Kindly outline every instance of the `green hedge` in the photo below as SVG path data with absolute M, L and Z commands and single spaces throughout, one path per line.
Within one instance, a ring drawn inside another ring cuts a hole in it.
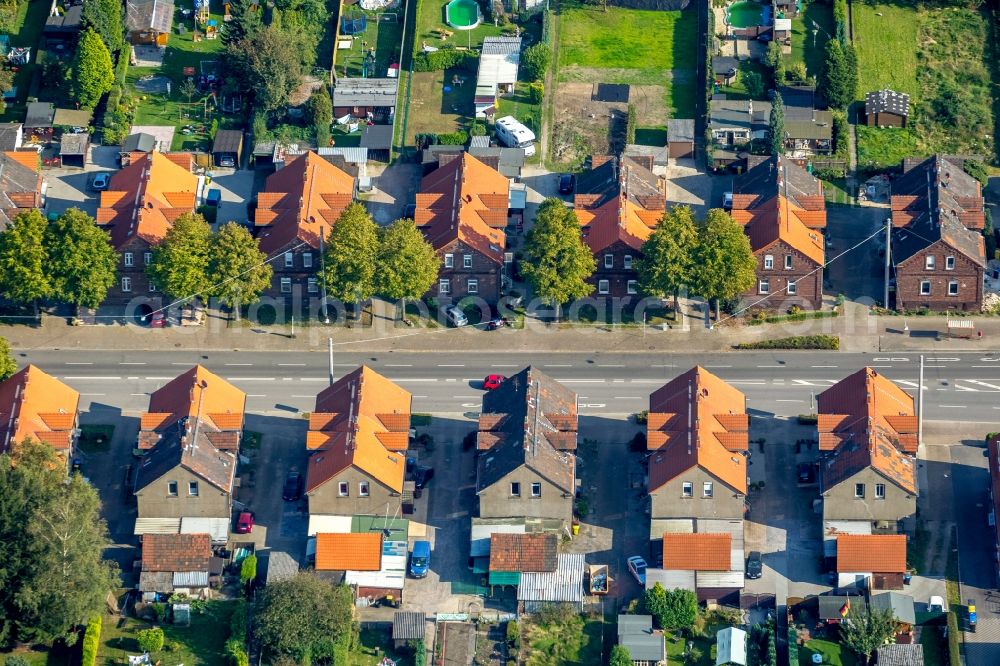
M 839 337 L 827 335 L 812 335 L 810 336 L 795 336 L 755 342 L 737 344 L 733 348 L 744 350 L 765 350 L 769 349 L 790 350 L 839 350 Z
M 746 323 L 749 325 L 759 325 L 765 323 L 793 322 L 814 319 L 830 318 L 839 316 L 839 311 L 807 311 L 793 314 L 768 316 L 757 319 L 751 319 Z
M 413 57 L 413 71 L 417 72 L 438 71 L 456 68 L 463 68 L 471 71 L 476 68 L 478 57 L 473 51 L 462 51 L 452 48 L 444 48 L 437 51 L 419 53 Z
M 468 141 L 468 134 L 462 130 L 449 133 L 441 133 L 436 136 L 437 142 L 440 145 L 453 145 L 464 146 Z
M 82 666 L 95 666 L 102 628 L 102 616 L 96 615 L 88 622 L 82 642 Z
M 956 612 L 950 611 L 947 615 L 948 639 L 949 660 L 952 666 L 958 666 L 962 664 L 960 652 L 960 646 L 959 631 Z

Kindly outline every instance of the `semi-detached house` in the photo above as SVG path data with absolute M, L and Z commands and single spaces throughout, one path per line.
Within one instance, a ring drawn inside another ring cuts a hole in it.
M 72 458 L 77 437 L 79 393 L 34 365 L 30 364 L 0 383 L 0 454 L 9 453 L 14 445 L 30 440 L 51 446 L 68 466 Z

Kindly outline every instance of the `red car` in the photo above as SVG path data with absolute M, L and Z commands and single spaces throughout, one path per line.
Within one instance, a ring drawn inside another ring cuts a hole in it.
M 236 529 L 236 533 L 241 534 L 247 534 L 251 533 L 254 525 L 254 514 L 251 512 L 242 512 L 238 518 Z
M 485 379 L 483 385 L 484 389 L 489 391 L 498 388 L 501 384 L 506 379 L 503 375 L 495 374 L 489 374 Z

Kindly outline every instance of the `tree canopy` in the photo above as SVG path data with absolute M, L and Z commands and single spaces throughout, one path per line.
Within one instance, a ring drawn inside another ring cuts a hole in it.
M 583 241 L 579 222 L 574 212 L 559 199 L 551 198 L 544 201 L 538 209 L 533 227 L 526 237 L 525 258 L 520 271 L 531 285 L 537 296 L 556 306 L 589 295 L 594 287 L 586 282 L 597 266 L 593 254 Z
M 328 295 L 345 302 L 359 303 L 370 299 L 376 292 L 375 273 L 379 249 L 379 229 L 363 205 L 354 202 L 347 207 L 331 229 L 325 249 L 325 270 L 321 276 Z
M 693 253 L 698 243 L 698 229 L 691 208 L 687 206 L 676 206 L 665 213 L 651 235 L 642 246 L 642 258 L 636 263 L 639 283 L 644 293 L 663 298 L 674 295 L 676 311 L 678 290 L 689 285 L 693 275 Z
M 287 656 L 306 663 L 305 659 L 315 659 L 332 656 L 335 644 L 351 631 L 352 622 L 353 596 L 350 589 L 343 585 L 335 587 L 312 574 L 300 573 L 291 578 L 268 585 L 258 599 L 255 616 L 256 635 L 266 653 L 274 657 Z
M 184 299 L 207 295 L 211 284 L 208 274 L 212 240 L 212 233 L 208 224 L 200 214 L 184 213 L 175 220 L 161 242 L 153 251 L 152 263 L 147 269 L 148 276 L 163 291 L 175 298 Z
M 0 293 L 12 301 L 20 303 L 35 303 L 52 295 L 52 285 L 49 275 L 48 255 L 44 241 L 47 222 L 38 209 L 31 209 L 20 212 L 16 215 L 7 229 L 0 233 Z
M 412 219 L 398 219 L 382 231 L 378 255 L 378 271 L 376 275 L 377 291 L 383 296 L 394 301 L 419 298 L 432 287 L 438 275 L 440 260 L 436 252 L 416 227 Z
M 784 142 L 784 112 L 783 101 L 780 94 L 775 92 L 769 116 L 769 140 L 772 155 L 779 155 L 783 154 Z
M 222 41 L 227 47 L 232 44 L 244 39 L 258 30 L 262 27 L 262 7 L 253 0 L 230 0 L 230 19 L 226 24 L 226 28 L 222 33 Z
M 82 9 L 81 21 L 84 28 L 90 28 L 99 35 L 111 53 L 116 53 L 121 50 L 124 44 L 124 4 L 116 0 L 85 0 Z
M 609 666 L 632 666 L 633 663 L 628 648 L 622 645 L 615 645 L 612 649 L 610 655 Z
M 227 307 L 234 308 L 238 318 L 239 306 L 255 302 L 270 285 L 273 273 L 272 264 L 266 263 L 267 255 L 259 249 L 258 243 L 245 227 L 235 222 L 230 222 L 223 225 L 212 241 L 209 257 L 208 272 L 215 284 L 211 291 Z
M 830 40 L 826 43 L 823 69 L 819 84 L 819 90 L 832 108 L 845 108 L 855 100 L 858 83 L 857 59 L 853 44 L 841 44 L 840 40 Z
M 70 208 L 56 219 L 48 224 L 44 239 L 49 259 L 48 269 L 54 296 L 62 301 L 89 308 L 97 308 L 104 300 L 108 291 L 116 282 L 116 269 L 118 257 L 106 232 L 96 225 L 93 218 L 77 208 Z
M 30 441 L 18 442 L 11 451 L 0 456 L 0 496 L 6 498 L 0 504 L 0 548 L 3 552 L 3 564 L 0 568 L 0 645 L 8 646 L 14 641 L 75 640 L 72 630 L 103 610 L 106 595 L 120 584 L 114 564 L 101 559 L 102 553 L 110 544 L 105 523 L 100 517 L 100 503 L 96 490 L 79 475 L 66 476 L 66 465 L 49 446 Z
M 549 66 L 551 57 L 551 50 L 549 45 L 541 42 L 531 45 L 524 50 L 521 61 L 522 73 L 526 80 L 531 81 L 542 80 L 545 76 Z
M 18 368 L 11 349 L 9 343 L 6 338 L 0 337 L 0 381 L 5 380 L 17 372 Z
M 103 95 L 111 90 L 115 80 L 113 65 L 109 49 L 100 36 L 92 29 L 87 28 L 81 35 L 70 67 L 69 84 L 69 94 L 81 107 L 94 108 Z
M 891 609 L 881 609 L 865 606 L 863 610 L 855 608 L 850 610 L 845 621 L 841 623 L 839 630 L 841 642 L 855 652 L 861 655 L 867 660 L 876 649 L 887 642 L 894 635 L 896 627 L 895 619 Z
M 775 41 L 771 41 L 768 45 L 764 60 L 765 65 L 769 67 L 772 71 L 774 80 L 776 86 L 781 84 L 785 79 L 784 60 L 781 44 Z
M 661 628 L 668 629 L 683 629 L 691 627 L 697 618 L 698 608 L 697 596 L 691 591 L 683 589 L 665 589 L 660 583 L 656 583 L 654 587 L 645 591 L 643 597 L 643 604 L 645 611 L 653 617 Z
M 289 95 L 300 84 L 302 73 L 302 63 L 294 42 L 277 25 L 270 25 L 248 32 L 242 39 L 232 42 L 227 49 L 227 66 L 236 72 L 236 79 L 242 82 L 243 91 L 254 95 L 256 106 L 264 112 L 271 112 L 283 107 L 288 103 Z
M 691 289 L 707 299 L 717 301 L 732 299 L 751 288 L 755 284 L 757 263 L 744 230 L 731 216 L 720 209 L 711 209 L 699 230 L 699 241 L 694 253 L 694 272 Z

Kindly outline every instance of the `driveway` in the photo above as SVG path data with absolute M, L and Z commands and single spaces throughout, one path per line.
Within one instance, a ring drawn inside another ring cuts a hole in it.
M 866 299 L 882 302 L 884 295 L 884 256 L 878 253 L 885 248 L 884 235 L 879 234 L 833 262 L 828 267 L 824 285 L 827 293 L 844 295 L 848 299 L 856 301 Z M 883 226 L 888 210 L 879 208 L 827 205 L 826 257 L 828 261 L 857 244 Z
M 90 187 L 96 172 L 116 172 L 119 167 L 117 161 L 120 149 L 116 146 L 91 146 L 89 155 L 84 168 L 62 167 L 45 169 L 43 174 L 48 184 L 46 212 L 59 214 L 72 207 L 78 208 L 95 217 L 100 195 Z
M 671 159 L 666 171 L 667 185 L 667 208 L 677 205 L 690 205 L 698 218 L 703 217 L 709 208 L 721 206 L 721 190 L 725 187 L 724 178 L 712 175 L 705 171 L 702 165 L 694 159 Z
M 364 195 L 363 199 L 374 220 L 381 225 L 387 225 L 402 217 L 406 204 L 414 201 L 420 182 L 420 164 L 399 161 L 382 169 L 374 166 L 368 168 L 369 175 L 373 177 L 375 188 L 371 193 Z
M 240 170 L 216 168 L 212 170 L 212 182 L 208 185 L 208 189 L 220 189 L 222 197 L 216 218 L 218 226 L 233 220 L 244 225 L 248 221 L 247 205 L 252 198 L 255 179 L 255 170 Z

